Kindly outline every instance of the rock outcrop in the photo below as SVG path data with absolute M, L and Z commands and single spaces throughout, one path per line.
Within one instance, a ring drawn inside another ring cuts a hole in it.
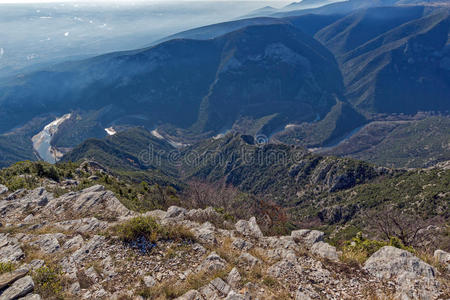
M 263 234 L 258 225 L 255 217 L 251 217 L 249 221 L 241 220 L 238 221 L 235 225 L 236 231 L 243 235 L 248 237 L 259 238 L 263 237 Z
M 439 263 L 445 268 L 447 269 L 450 274 L 450 253 L 447 252 L 439 249 L 434 252 L 434 259 Z
M 403 299 L 435 299 L 439 294 L 439 282 L 436 278 L 436 270 L 431 266 L 418 258 L 408 251 L 399 249 L 391 246 L 385 246 L 373 254 L 364 264 L 364 269 L 377 278 L 385 280 L 393 280 L 396 284 L 397 294 L 401 295 Z
M 41 282 L 33 279 L 39 268 L 52 266 L 59 270 L 61 292 L 70 299 L 142 299 L 140 295 L 149 295 L 164 290 L 181 299 L 227 299 L 231 300 L 250 299 L 362 299 L 369 299 L 368 291 L 376 291 L 387 297 L 393 294 L 403 299 L 435 299 L 448 293 L 448 287 L 437 279 L 442 279 L 436 270 L 409 252 L 391 247 L 384 247 L 370 257 L 361 270 L 340 261 L 337 249 L 324 241 L 324 232 L 306 229 L 293 231 L 289 236 L 264 236 L 254 217 L 248 220 L 238 220 L 234 225 L 223 221 L 222 216 L 212 208 L 200 209 L 190 209 L 174 206 L 169 207 L 167 211 L 159 210 L 143 213 L 132 212 L 123 206 L 113 193 L 98 185 L 88 188 L 56 197 L 43 188 L 16 191 L 0 200 L 0 214 L 7 222 L 8 233 L 0 233 L 0 262 L 11 264 L 16 270 L 0 274 L 0 299 L 40 299 L 38 293 Z M 116 236 L 115 226 L 137 216 L 150 217 L 162 228 L 189 232 L 189 239 L 181 240 L 167 238 L 155 241 L 139 240 L 125 243 Z M 448 264 L 448 253 L 436 250 L 435 257 L 437 261 Z

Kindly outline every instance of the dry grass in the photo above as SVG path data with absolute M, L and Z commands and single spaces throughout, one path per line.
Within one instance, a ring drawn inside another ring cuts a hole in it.
M 340 260 L 344 263 L 352 267 L 357 267 L 359 268 L 367 259 L 367 254 L 363 252 L 357 251 L 343 251 Z
M 250 254 L 257 258 L 265 264 L 269 264 L 271 260 L 271 259 L 264 254 L 262 249 L 257 248 L 253 248 L 248 251 L 249 255 Z
M 379 290 L 373 287 L 368 287 L 363 291 L 364 299 L 369 300 L 397 300 L 398 298 L 399 297 L 395 297 L 395 293 L 392 291 L 386 289 L 382 291 Z
M 219 277 L 225 279 L 231 269 L 230 268 L 226 268 L 220 271 L 212 272 L 208 272 L 204 271 L 190 274 L 185 280 L 181 282 L 174 280 L 170 280 L 151 288 L 145 288 L 138 292 L 139 295 L 147 299 L 174 299 L 181 296 L 191 289 L 197 290 L 206 285 L 212 280 Z
M 217 247 L 209 247 L 209 250 L 214 251 L 221 257 L 228 262 L 229 265 L 235 266 L 239 263 L 238 258 L 240 254 L 240 252 L 236 250 L 232 247 L 232 240 L 230 237 L 226 237 L 220 241 L 219 242 L 219 246 Z

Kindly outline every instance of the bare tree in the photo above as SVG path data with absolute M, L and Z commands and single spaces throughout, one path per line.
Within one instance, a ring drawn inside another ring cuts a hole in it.
M 288 216 L 284 208 L 270 201 L 266 197 L 244 193 L 234 186 L 226 184 L 222 182 L 211 183 L 197 180 L 189 182 L 188 188 L 181 198 L 185 206 L 192 207 L 204 208 L 209 206 L 223 210 L 227 214 L 237 219 L 249 219 L 250 217 L 255 216 L 262 230 L 267 233 L 278 234 L 283 234 L 287 232 Z
M 397 238 L 406 246 L 421 247 L 435 240 L 433 236 L 436 232 L 436 228 L 435 224 L 443 224 L 442 221 L 435 218 L 426 219 L 426 220 L 416 213 L 412 211 L 401 210 L 391 206 L 387 206 L 380 209 L 363 213 L 365 220 L 368 224 L 368 228 L 373 231 L 382 238 L 388 240 L 393 237 Z

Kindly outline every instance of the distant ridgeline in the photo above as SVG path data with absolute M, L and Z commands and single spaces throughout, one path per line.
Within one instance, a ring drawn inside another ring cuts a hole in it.
M 298 145 L 326 154 L 353 157 L 386 166 L 405 167 L 425 167 L 449 159 L 448 134 L 448 121 L 450 86 L 449 9 L 446 4 L 416 5 L 415 1 L 401 0 L 364 1 L 353 0 L 311 8 L 325 3 L 318 1 L 296 4 L 282 10 L 264 9 L 253 13 L 255 17 L 197 28 L 176 34 L 143 49 L 112 53 L 85 60 L 69 62 L 1 81 L 0 86 L 0 167 L 20 160 L 40 158 L 30 139 L 57 117 L 71 113 L 71 117 L 60 125 L 49 142 L 58 155 L 66 153 L 89 138 L 99 138 L 137 126 L 144 126 L 157 139 L 161 137 L 171 145 L 194 144 L 229 131 L 250 135 L 265 135 L 274 142 Z M 428 136 L 415 143 L 410 142 L 423 134 Z

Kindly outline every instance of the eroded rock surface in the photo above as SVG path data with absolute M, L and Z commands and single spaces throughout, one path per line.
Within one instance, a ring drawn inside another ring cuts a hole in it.
M 385 296 L 395 295 L 402 299 L 436 299 L 447 295 L 448 287 L 435 269 L 408 252 L 390 247 L 384 247 L 370 257 L 362 269 L 347 265 L 340 260 L 337 249 L 324 241 L 324 233 L 316 230 L 303 229 L 294 231 L 288 236 L 264 236 L 255 219 L 239 220 L 234 225 L 223 222 L 222 216 L 212 208 L 190 209 L 174 206 L 141 214 L 127 210 L 112 193 L 98 184 L 89 188 L 57 197 L 42 188 L 17 191 L 0 200 L 0 215 L 9 223 L 11 233 L 0 233 L 0 262 L 14 263 L 16 270 L 0 275 L 0 299 L 40 299 L 33 280 L 36 270 L 53 264 L 61 271 L 62 293 L 70 299 L 142 299 L 139 295 L 163 289 L 172 289 L 177 299 L 227 299 L 231 300 L 252 299 L 344 299 L 368 299 L 372 295 L 367 291 L 378 291 Z M 152 217 L 161 226 L 180 228 L 192 234 L 193 240 L 175 240 L 167 239 L 151 242 L 150 250 L 142 252 L 142 244 L 150 241 L 126 243 L 115 236 L 114 226 L 139 215 Z M 448 263 L 448 253 L 436 250 L 435 259 L 443 264 Z

